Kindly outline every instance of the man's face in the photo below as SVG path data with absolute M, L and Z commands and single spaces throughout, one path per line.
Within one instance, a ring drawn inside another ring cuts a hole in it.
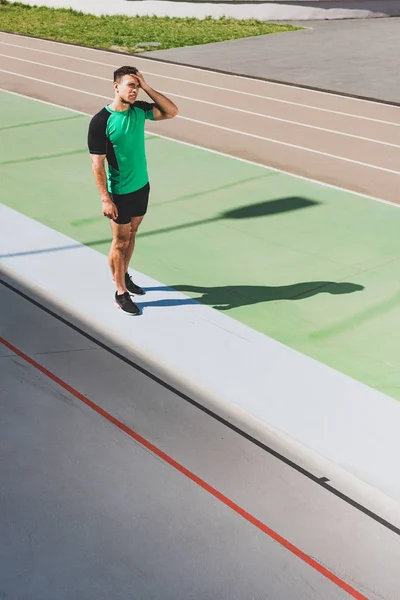
M 114 83 L 114 88 L 118 96 L 124 104 L 133 104 L 137 97 L 140 88 L 139 81 L 134 75 L 124 75 L 122 79 L 118 82 Z

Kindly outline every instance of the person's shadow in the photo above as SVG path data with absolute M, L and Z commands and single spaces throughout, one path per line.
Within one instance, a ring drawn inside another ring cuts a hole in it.
M 169 292 L 178 291 L 191 294 L 199 294 L 198 298 L 178 299 L 166 299 L 140 303 L 142 307 L 173 306 L 195 303 L 197 301 L 222 311 L 244 306 L 267 302 L 283 300 L 294 301 L 300 301 L 322 293 L 337 295 L 353 293 L 365 289 L 362 285 L 346 282 L 339 283 L 330 281 L 311 281 L 282 286 L 233 285 L 214 287 L 204 287 L 180 284 L 171 286 L 147 287 L 145 292 L 156 291 Z

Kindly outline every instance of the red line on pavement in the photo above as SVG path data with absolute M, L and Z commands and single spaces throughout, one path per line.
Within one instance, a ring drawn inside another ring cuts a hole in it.
M 264 523 L 252 515 L 179 463 L 106 411 L 30 357 L 0 336 L 0 343 L 6 347 L 74 396 L 117 427 L 147 449 L 199 486 L 278 543 L 333 583 L 357 600 L 368 600 L 368 598 L 356 590 L 312 558 L 270 528 Z

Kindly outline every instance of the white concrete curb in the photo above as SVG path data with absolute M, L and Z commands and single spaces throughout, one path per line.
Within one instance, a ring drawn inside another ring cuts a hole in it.
M 398 464 L 400 453 L 400 403 L 393 399 L 318 362 L 256 331 L 213 309 L 198 303 L 140 273 L 131 272 L 140 284 L 151 289 L 144 297 L 136 300 L 143 308 L 143 316 L 130 318 L 113 306 L 113 287 L 108 270 L 107 257 L 7 207 L 0 205 L 0 215 L 3 233 L 0 239 L 0 265 L 8 275 L 42 290 L 51 301 L 137 356 L 170 379 L 181 383 L 184 389 L 198 390 L 201 397 L 207 397 L 229 418 L 239 419 L 246 415 L 267 428 L 300 445 L 396 501 L 400 501 L 400 478 Z M 97 292 L 93 303 L 93 281 Z
M 179 17 L 195 17 L 200 19 L 210 16 L 217 18 L 222 16 L 240 19 L 254 19 L 272 21 L 290 21 L 340 19 L 353 19 L 400 16 L 400 0 L 316 0 L 312 1 L 290 0 L 267 1 L 261 3 L 257 0 L 245 0 L 241 2 L 188 2 L 161 0 L 65 0 L 23 0 L 24 4 L 64 8 L 71 8 L 86 13 L 97 15 L 114 15 L 118 14 L 131 16 L 140 15 L 149 15 Z

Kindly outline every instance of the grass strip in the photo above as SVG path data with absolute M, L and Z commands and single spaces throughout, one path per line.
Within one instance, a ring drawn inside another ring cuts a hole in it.
M 284 24 L 272 24 L 264 21 L 206 17 L 205 19 L 146 16 L 129 17 L 120 15 L 104 16 L 96 16 L 69 9 L 58 9 L 46 7 L 32 6 L 0 0 L 0 31 L 22 34 L 85 46 L 134 53 L 156 49 L 157 50 L 205 44 L 248 37 L 295 30 L 300 28 Z

